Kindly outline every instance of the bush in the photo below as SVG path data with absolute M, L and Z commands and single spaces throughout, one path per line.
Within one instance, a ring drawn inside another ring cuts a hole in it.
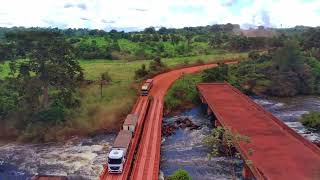
M 173 174 L 167 178 L 169 179 L 167 180 L 192 180 L 191 176 L 190 176 L 186 170 L 180 169 L 176 171 L 175 170 L 174 174 Z
M 141 68 L 135 71 L 135 79 L 143 78 L 143 77 L 147 76 L 149 72 L 146 70 L 146 68 L 145 64 L 142 64 Z
M 36 120 L 38 121 L 55 123 L 64 122 L 65 120 L 65 108 L 62 104 L 58 102 L 54 102 L 47 108 L 39 112 L 36 116 Z
M 107 82 L 111 82 L 112 80 L 108 72 L 105 72 L 101 74 L 101 80 Z
M 196 84 L 200 82 L 201 78 L 200 74 L 196 75 L 188 75 L 181 78 L 177 80 L 169 90 L 165 97 L 165 108 L 170 111 L 170 110 L 181 107 L 186 104 L 195 104 L 199 102 L 198 93 L 196 88 Z
M 311 113 L 303 114 L 300 120 L 302 124 L 309 128 L 312 128 L 316 130 L 316 131 L 320 131 L 320 112 L 309 112 Z
M 218 67 L 215 67 L 210 69 L 204 70 L 202 77 L 204 82 L 221 81 L 219 82 L 228 80 L 228 65 L 221 63 L 223 64 L 219 64 Z
M 150 63 L 149 67 L 151 72 L 156 73 L 162 71 L 166 69 L 166 67 L 162 62 L 160 58 L 161 57 L 157 57 L 151 62 Z

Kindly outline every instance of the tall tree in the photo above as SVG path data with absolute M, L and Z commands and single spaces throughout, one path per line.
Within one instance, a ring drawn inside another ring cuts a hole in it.
M 81 74 L 82 70 L 78 62 L 74 57 L 72 47 L 61 34 L 53 32 L 43 32 L 35 31 L 37 32 L 30 31 L 32 32 L 18 32 L 8 36 L 8 40 L 13 43 L 17 43 L 21 46 L 29 45 L 29 51 L 27 51 L 27 59 L 20 64 L 19 67 L 18 78 L 23 84 L 27 85 L 36 92 L 42 91 L 42 98 L 36 96 L 39 95 L 32 93 L 35 97 L 31 98 L 42 99 L 40 103 L 42 107 L 47 107 L 49 103 L 49 91 L 50 89 L 54 90 L 66 105 L 71 105 L 72 103 L 70 96 L 75 89 L 77 77 Z

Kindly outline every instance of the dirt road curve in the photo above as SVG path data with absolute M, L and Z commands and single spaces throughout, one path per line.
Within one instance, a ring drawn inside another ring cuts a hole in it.
M 191 73 L 195 73 L 203 70 L 208 68 L 218 66 L 215 64 L 208 65 L 203 65 L 175 70 L 165 73 L 158 75 L 154 78 L 154 84 L 149 96 L 151 95 L 153 99 L 148 109 L 148 97 L 139 97 L 139 98 L 132 112 L 138 113 L 140 114 L 138 122 L 138 126 L 137 130 L 141 131 L 143 122 L 144 120 L 144 127 L 142 132 L 138 132 L 133 139 L 131 147 L 127 160 L 123 174 L 109 174 L 106 168 L 102 175 L 100 179 L 116 180 L 125 180 L 127 179 L 140 180 L 144 179 L 149 180 L 154 180 L 158 179 L 159 171 L 160 155 L 161 135 L 161 131 L 163 112 L 163 103 L 164 97 L 167 91 L 174 81 L 184 74 Z M 136 146 L 138 146 L 135 161 L 131 163 L 134 157 L 134 150 Z M 142 133 L 142 136 L 140 140 L 138 138 L 140 133 Z M 143 117 L 147 111 L 146 118 Z M 132 170 L 130 173 L 130 168 Z

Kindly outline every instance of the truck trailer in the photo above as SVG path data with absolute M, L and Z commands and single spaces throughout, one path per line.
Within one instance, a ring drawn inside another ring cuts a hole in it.
M 128 153 L 131 144 L 132 134 L 132 132 L 127 130 L 121 130 L 118 134 L 115 140 L 110 152 L 108 156 L 108 169 L 109 173 L 122 173 L 126 159 L 127 151 Z
M 124 122 L 123 126 L 123 130 L 127 130 L 132 132 L 133 136 L 134 135 L 136 124 L 137 126 L 138 118 L 138 114 L 128 114 Z

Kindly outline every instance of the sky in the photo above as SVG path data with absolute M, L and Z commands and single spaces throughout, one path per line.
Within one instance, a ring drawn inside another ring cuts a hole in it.
M 200 26 L 229 23 L 238 24 L 243 28 L 255 27 L 261 25 L 268 27 L 293 27 L 297 25 L 314 26 L 320 26 L 320 0 L 0 0 L 0 27 L 10 27 L 15 26 L 38 27 L 79 28 L 99 29 L 108 30 L 114 29 L 127 31 L 140 30 L 152 26 L 157 28 L 159 27 L 178 28 L 194 26 Z

